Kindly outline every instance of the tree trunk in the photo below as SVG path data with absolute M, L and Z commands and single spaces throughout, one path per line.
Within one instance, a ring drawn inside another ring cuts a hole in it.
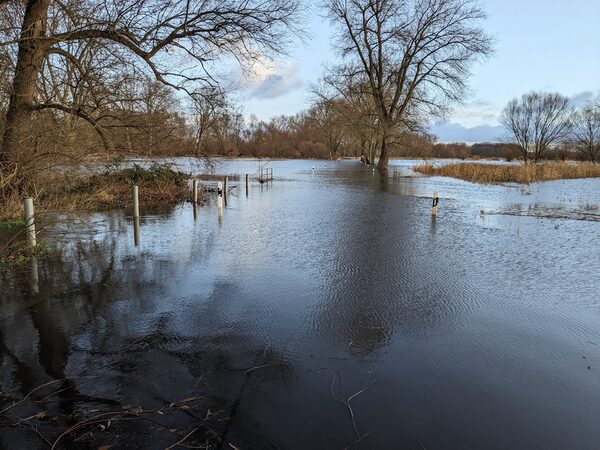
M 380 154 L 377 169 L 382 172 L 386 172 L 388 167 L 388 162 L 389 158 L 387 140 L 388 142 L 388 137 L 386 134 L 382 134 L 381 143 Z
M 202 131 L 198 131 L 197 134 L 195 145 L 195 149 L 196 157 L 200 157 L 202 154 L 203 137 L 204 133 Z
M 37 76 L 41 68 L 46 52 L 46 45 L 43 40 L 46 32 L 46 23 L 48 11 L 51 0 L 29 0 L 27 4 L 21 30 L 16 68 L 12 84 L 12 90 L 6 115 L 4 132 L 0 149 L 0 162 L 12 164 L 17 163 L 19 151 L 24 143 L 22 134 L 29 123 L 32 115 L 35 98 Z

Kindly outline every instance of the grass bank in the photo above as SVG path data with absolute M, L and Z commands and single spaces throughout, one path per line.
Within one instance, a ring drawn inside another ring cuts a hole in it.
M 415 171 L 423 174 L 452 177 L 474 182 L 488 184 L 508 182 L 522 183 L 526 184 L 536 182 L 563 179 L 592 178 L 600 177 L 600 164 L 586 163 L 575 163 L 548 162 L 539 164 L 496 164 L 474 163 L 454 163 L 442 165 L 436 165 L 428 163 L 418 165 L 413 167 Z

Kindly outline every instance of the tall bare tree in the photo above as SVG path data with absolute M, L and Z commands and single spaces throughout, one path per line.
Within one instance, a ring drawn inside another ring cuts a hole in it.
M 289 41 L 291 33 L 296 31 L 294 24 L 299 9 L 297 0 L 143 0 L 28 0 L 20 2 L 0 2 L 0 8 L 15 8 L 14 16 L 19 19 L 14 30 L 2 29 L 3 41 L 0 45 L 15 48 L 16 60 L 0 150 L 0 170 L 9 172 L 18 159 L 22 147 L 28 145 L 27 128 L 36 111 L 52 108 L 67 114 L 81 115 L 81 110 L 71 102 L 41 103 L 38 94 L 38 82 L 48 58 L 64 58 L 80 73 L 86 73 L 80 54 L 71 52 L 72 45 L 101 47 L 113 57 L 118 58 L 124 66 L 133 65 L 165 85 L 191 93 L 200 85 L 216 85 L 217 60 L 225 55 L 243 62 L 271 53 L 281 52 Z M 102 63 L 103 52 L 87 53 L 95 63 Z
M 344 121 L 343 112 L 346 106 L 339 100 L 324 98 L 319 98 L 313 105 L 308 112 L 308 117 L 313 121 L 315 128 L 319 130 L 327 145 L 331 159 L 337 159 L 344 137 L 347 132 L 347 123 Z
M 211 131 L 215 131 L 216 126 L 221 117 L 229 112 L 230 107 L 225 94 L 220 88 L 206 87 L 199 94 L 193 96 L 192 103 L 191 125 L 194 136 L 195 152 L 197 156 L 203 156 L 207 153 L 204 150 L 205 141 Z
M 369 91 L 373 98 L 380 121 L 381 133 L 378 168 L 386 171 L 389 157 L 389 147 L 399 129 L 415 130 L 422 127 L 429 116 L 440 116 L 445 114 L 452 103 L 460 101 L 466 89 L 472 62 L 491 53 L 492 40 L 479 25 L 486 16 L 475 0 L 326 0 L 326 9 L 332 21 L 338 27 L 337 44 L 341 54 L 351 65 L 367 79 Z
M 510 101 L 503 111 L 501 118 L 501 124 L 511 133 L 515 143 L 518 147 L 521 158 L 526 164 L 530 162 L 536 163 L 540 161 L 552 147 L 566 140 L 569 136 L 573 118 L 573 109 L 569 104 L 569 99 L 558 93 L 529 92 L 518 99 L 514 99 Z
M 595 103 L 591 103 L 583 107 L 575 116 L 573 128 L 573 137 L 576 148 L 587 158 L 594 162 L 599 161 L 600 157 L 600 97 Z
M 321 85 L 316 92 L 320 101 L 334 101 L 338 106 L 339 120 L 344 124 L 346 140 L 352 154 L 359 150 L 362 161 L 369 165 L 374 162 L 374 154 L 381 135 L 381 130 L 379 117 L 373 98 L 370 93 L 369 84 L 365 77 L 360 72 L 356 72 L 353 68 L 345 66 L 338 66 L 329 69 L 323 78 Z

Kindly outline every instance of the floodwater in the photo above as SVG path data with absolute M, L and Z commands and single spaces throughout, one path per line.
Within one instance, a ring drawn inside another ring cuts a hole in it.
M 195 212 L 189 203 L 160 211 L 143 210 L 137 247 L 130 211 L 59 217 L 41 236 L 62 249 L 62 256 L 2 273 L 0 296 L 0 411 L 48 381 L 64 380 L 35 391 L 27 400 L 0 416 L 0 448 L 48 448 L 69 426 L 76 426 L 57 442 L 56 448 L 165 448 L 179 441 L 191 447 L 278 449 L 482 449 L 596 449 L 600 447 L 600 228 L 600 191 L 595 180 L 556 181 L 528 186 L 482 186 L 446 178 L 414 176 L 410 161 L 397 161 L 386 178 L 353 161 L 271 161 L 275 182 L 263 185 L 253 182 L 247 196 L 243 181 L 237 181 L 220 216 L 214 198 Z M 217 173 L 257 175 L 258 161 L 223 161 Z M 435 190 L 441 195 L 437 220 L 431 217 L 431 195 Z

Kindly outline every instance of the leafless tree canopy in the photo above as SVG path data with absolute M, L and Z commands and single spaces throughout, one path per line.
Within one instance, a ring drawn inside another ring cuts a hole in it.
M 232 60 L 244 65 L 259 58 L 284 51 L 291 38 L 298 30 L 295 25 L 299 12 L 298 0 L 27 0 L 29 1 L 0 1 L 0 62 L 2 66 L 2 88 L 8 97 L 4 104 L 5 117 L 0 155 L 0 164 L 5 170 L 18 162 L 24 151 L 35 146 L 28 131 L 36 113 L 52 110 L 59 115 L 70 115 L 87 122 L 97 130 L 106 147 L 110 146 L 107 129 L 122 126 L 125 115 L 116 113 L 128 104 L 143 102 L 136 81 L 152 78 L 160 83 L 198 98 L 216 91 L 223 60 Z
M 573 128 L 573 137 L 576 148 L 587 158 L 594 162 L 600 161 L 600 98 L 598 98 L 595 103 L 591 103 L 583 107 L 575 116 Z
M 508 103 L 502 114 L 501 123 L 511 134 L 520 151 L 522 160 L 526 163 L 531 162 L 535 163 L 542 159 L 551 147 L 560 143 L 568 138 L 573 118 L 573 109 L 569 104 L 569 99 L 557 93 L 530 92 L 519 99 L 514 99 Z
M 388 158 L 388 146 L 398 129 L 413 130 L 431 116 L 444 115 L 451 104 L 461 100 L 466 89 L 472 63 L 478 58 L 488 55 L 492 50 L 491 39 L 480 26 L 486 15 L 474 0 L 328 0 L 325 6 L 329 16 L 338 29 L 338 49 L 354 73 L 364 76 L 370 94 L 373 98 L 381 128 L 379 169 L 386 170 Z

